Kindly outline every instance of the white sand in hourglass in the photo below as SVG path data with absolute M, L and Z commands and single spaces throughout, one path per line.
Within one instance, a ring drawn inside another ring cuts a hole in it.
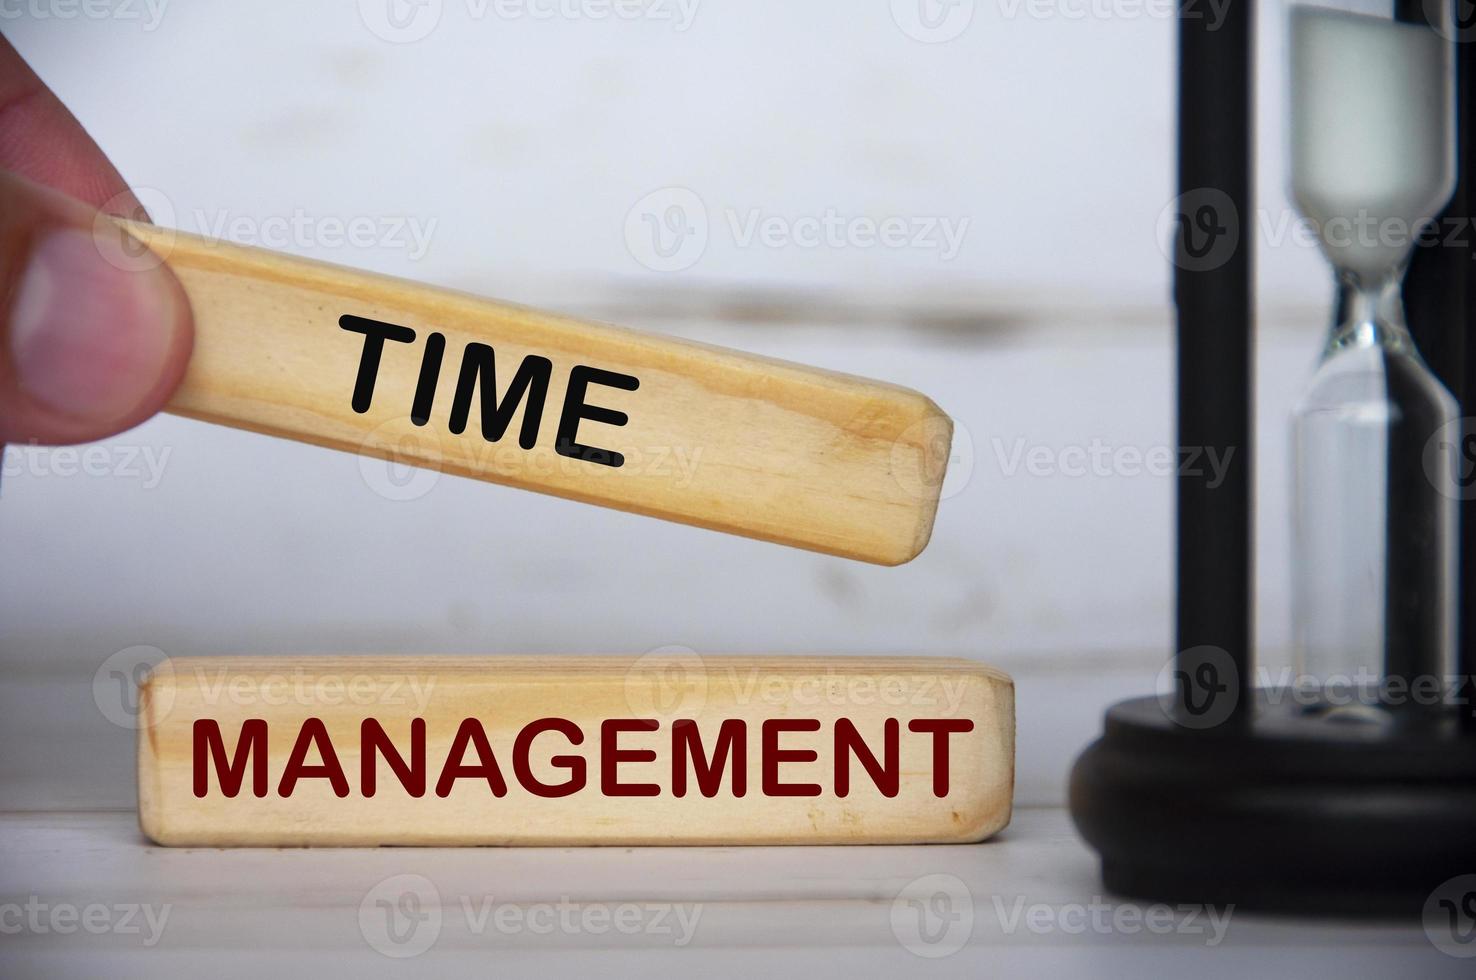
M 1433 217 L 1453 192 L 1454 175 L 1449 43 L 1429 27 L 1311 7 L 1300 7 L 1291 11 L 1292 147 L 1294 197 L 1302 213 L 1319 225 L 1329 260 L 1371 282 L 1404 259 L 1418 222 Z

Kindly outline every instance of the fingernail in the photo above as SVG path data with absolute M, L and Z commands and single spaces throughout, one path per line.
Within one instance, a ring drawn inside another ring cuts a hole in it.
M 120 240 L 72 228 L 46 231 L 33 248 L 19 281 L 10 319 L 10 354 L 20 387 L 39 404 L 61 415 L 93 422 L 119 420 L 134 410 L 155 390 L 166 367 L 178 325 L 178 298 L 166 271 L 156 268 L 129 269 Z M 119 250 L 119 261 L 110 261 L 105 252 Z

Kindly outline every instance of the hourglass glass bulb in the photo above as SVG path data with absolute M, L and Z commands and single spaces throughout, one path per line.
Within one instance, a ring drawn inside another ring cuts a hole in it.
M 1411 684 L 1444 684 L 1454 656 L 1455 501 L 1443 495 L 1424 465 L 1424 446 L 1440 427 L 1458 417 L 1457 404 L 1420 358 L 1404 322 L 1400 287 L 1411 244 L 1422 225 L 1435 215 L 1453 191 L 1452 76 L 1448 42 L 1428 26 L 1301 6 L 1291 14 L 1293 196 L 1318 229 L 1323 250 L 1336 267 L 1339 293 L 1335 322 L 1311 383 L 1295 411 L 1294 613 L 1299 679 L 1314 708 L 1344 717 L 1387 718 L 1386 709 L 1412 702 Z

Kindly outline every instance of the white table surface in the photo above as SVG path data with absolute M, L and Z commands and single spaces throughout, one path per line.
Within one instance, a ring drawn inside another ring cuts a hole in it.
M 1159 909 L 1103 895 L 1094 860 L 1059 808 L 1025 808 L 1001 836 L 982 845 L 845 848 L 730 848 L 213 850 L 156 848 L 141 838 L 130 811 L 0 815 L 0 927 L 15 924 L 31 900 L 44 927 L 0 936 L 0 975 L 8 977 L 312 976 L 733 975 L 827 976 L 1258 977 L 1470 977 L 1470 962 L 1439 953 L 1419 926 L 1294 920 L 1217 909 L 1219 934 L 1205 910 Z M 103 912 L 94 912 L 97 932 L 60 933 L 49 926 L 52 908 L 106 905 L 109 923 L 139 932 L 103 931 Z M 386 920 L 374 898 L 419 891 L 419 926 L 405 919 L 401 946 L 387 939 Z M 917 938 L 918 912 L 906 900 L 917 893 L 931 897 L 924 925 L 935 942 Z M 161 930 L 153 932 L 141 911 L 128 923 L 118 906 L 149 905 Z

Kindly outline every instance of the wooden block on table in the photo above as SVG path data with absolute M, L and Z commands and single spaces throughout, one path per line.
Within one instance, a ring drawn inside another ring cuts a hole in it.
M 873 563 L 896 565 L 915 557 L 929 541 L 951 445 L 952 422 L 930 399 L 902 387 L 652 334 L 589 322 L 282 254 L 213 241 L 150 225 L 121 223 L 141 261 L 165 261 L 182 283 L 195 314 L 196 338 L 190 366 L 169 410 L 184 416 Z
M 959 843 L 983 840 L 1009 823 L 1013 785 L 1014 711 L 1012 682 L 1005 674 L 971 661 L 940 658 L 721 657 L 662 651 L 640 657 L 402 657 L 182 658 L 165 661 L 141 684 L 138 774 L 140 822 L 145 833 L 159 844 L 204 846 L 393 845 L 581 845 Z

